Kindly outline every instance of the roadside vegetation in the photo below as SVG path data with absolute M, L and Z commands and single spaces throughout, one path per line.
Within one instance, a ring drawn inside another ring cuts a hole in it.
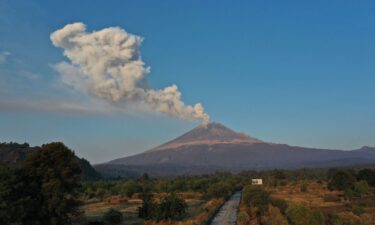
M 352 169 L 306 170 L 293 170 L 288 171 L 276 170 L 263 177 L 265 184 L 261 186 L 246 185 L 243 191 L 243 196 L 237 221 L 239 225 L 244 225 L 248 224 L 255 225 L 259 224 L 272 225 L 370 225 L 375 223 L 375 187 L 374 183 L 375 173 L 374 169 Z
M 193 225 L 207 224 L 223 203 L 236 191 L 242 190 L 242 197 L 237 219 L 237 225 L 370 225 L 375 223 L 375 168 L 309 169 L 257 171 L 250 171 L 233 174 L 224 172 L 208 175 L 153 179 L 146 174 L 136 179 L 128 179 L 83 181 L 80 161 L 71 150 L 61 143 L 51 143 L 42 146 L 26 156 L 25 160 L 15 166 L 0 164 L 0 225 L 46 225 L 93 224 L 100 225 L 122 225 L 126 224 L 169 225 Z M 263 185 L 250 185 L 253 178 L 263 179 Z

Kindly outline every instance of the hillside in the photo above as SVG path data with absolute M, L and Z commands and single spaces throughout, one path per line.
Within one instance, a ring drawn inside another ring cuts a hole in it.
M 26 143 L 22 144 L 14 143 L 10 142 L 12 143 L 0 143 L 0 162 L 6 163 L 7 164 L 13 167 L 15 167 L 20 163 L 26 158 L 28 153 L 39 147 L 31 147 Z M 82 172 L 82 178 L 85 180 L 95 180 L 101 178 L 101 176 L 91 165 L 87 160 L 83 158 L 79 158 Z
M 375 163 L 375 148 L 366 147 L 356 150 L 350 151 L 319 149 L 291 146 L 284 144 L 276 144 L 265 142 L 242 133 L 238 133 L 218 123 L 212 123 L 205 126 L 199 126 L 175 139 L 166 143 L 137 155 L 113 160 L 107 163 L 94 166 L 99 171 L 101 171 L 107 175 L 126 176 L 126 174 L 139 174 L 146 172 L 156 176 L 169 176 L 211 173 L 217 171 L 263 170 L 277 168 L 325 167 L 344 166 L 370 164 Z

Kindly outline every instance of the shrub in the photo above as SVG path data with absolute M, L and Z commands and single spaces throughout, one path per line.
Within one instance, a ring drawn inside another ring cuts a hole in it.
M 336 214 L 329 214 L 328 217 L 328 224 L 331 225 L 343 225 L 343 222 L 340 217 Z
M 354 194 L 357 196 L 361 196 L 367 194 L 369 190 L 369 187 L 366 181 L 364 180 L 357 182 L 354 184 Z
M 141 191 L 141 186 L 136 183 L 137 182 L 130 180 L 132 181 L 128 181 L 124 184 L 123 189 L 123 191 L 128 198 L 132 197 L 134 193 Z
M 268 215 L 263 218 L 263 220 L 264 224 L 277 225 L 288 225 L 288 223 L 286 219 L 282 213 L 280 211 L 278 207 L 273 207 L 271 204 L 268 209 Z
M 285 214 L 285 212 L 288 206 L 287 202 L 283 199 L 277 198 L 271 198 L 271 205 L 275 206 L 275 207 L 279 208 L 280 212 L 283 214 Z
M 335 173 L 332 178 L 328 184 L 328 188 L 331 190 L 339 190 L 352 189 L 356 180 L 356 178 L 350 173 L 343 171 L 339 171 Z
M 367 181 L 367 183 L 371 186 L 375 186 L 375 170 L 367 169 L 363 169 L 358 172 L 357 177 L 358 180 L 362 180 Z
M 216 183 L 212 185 L 209 187 L 207 192 L 210 197 L 215 198 L 224 198 L 228 197 L 231 193 L 231 189 L 230 185 L 223 182 L 219 182 L 221 183 Z
M 351 211 L 356 215 L 359 216 L 365 212 L 363 208 L 358 206 L 354 206 L 356 207 L 353 207 Z
M 121 224 L 123 220 L 123 216 L 121 212 L 112 208 L 105 212 L 104 217 L 104 221 L 109 225 Z
M 172 219 L 172 220 L 176 219 L 185 215 L 188 206 L 184 199 L 178 197 L 175 193 L 171 193 L 163 198 L 157 208 L 157 220 L 165 220 Z
M 286 214 L 290 222 L 294 225 L 323 225 L 324 223 L 324 218 L 321 212 L 314 210 L 312 210 L 302 205 L 295 204 L 291 204 L 286 211 Z
M 352 189 L 348 188 L 344 190 L 344 197 L 347 201 L 348 200 L 352 199 L 353 195 L 353 193 Z
M 256 209 L 256 216 L 260 217 L 266 213 L 268 209 L 268 205 L 270 202 L 270 194 L 261 187 L 257 186 L 253 186 L 249 185 L 250 186 L 246 186 L 243 192 L 243 200 L 245 205 Z

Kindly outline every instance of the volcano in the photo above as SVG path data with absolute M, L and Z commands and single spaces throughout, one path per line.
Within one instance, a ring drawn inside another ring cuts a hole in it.
M 137 155 L 116 159 L 104 164 L 96 165 L 95 168 L 105 175 L 110 176 L 118 176 L 122 177 L 131 176 L 137 176 L 145 172 L 157 177 L 184 175 L 193 175 L 210 173 L 220 171 L 227 171 L 236 172 L 244 170 L 262 170 L 278 168 L 293 168 L 330 167 L 371 164 L 375 162 L 375 148 L 367 147 L 350 151 L 319 149 L 300 147 L 283 144 L 278 144 L 262 141 L 243 133 L 236 132 L 218 123 L 210 123 L 208 124 L 199 126 L 184 134 L 168 142 Z
M 169 142 L 168 142 L 150 150 L 148 152 L 156 151 L 160 151 L 169 149 L 173 149 L 185 146 L 203 145 L 226 144 L 252 144 L 261 143 L 263 142 L 255 138 L 251 137 L 244 133 L 238 133 L 226 127 L 219 123 L 210 123 L 206 125 L 201 125 Z

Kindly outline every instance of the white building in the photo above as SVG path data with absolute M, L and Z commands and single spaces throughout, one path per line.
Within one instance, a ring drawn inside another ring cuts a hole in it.
M 263 180 L 261 179 L 252 179 L 252 185 L 262 185 L 263 184 Z

